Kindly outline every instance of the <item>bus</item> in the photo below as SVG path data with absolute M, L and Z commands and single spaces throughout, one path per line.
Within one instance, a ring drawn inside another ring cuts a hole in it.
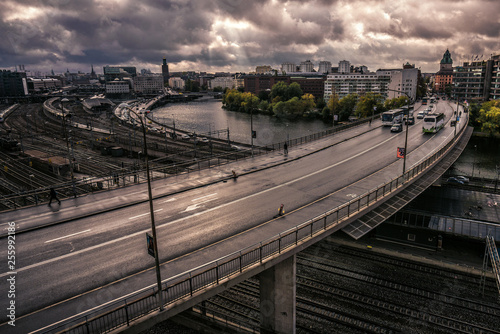
M 422 129 L 423 133 L 437 133 L 440 129 L 444 127 L 445 114 L 441 113 L 430 113 L 425 116 L 425 117 L 424 116 Z
M 382 121 L 382 125 L 385 126 L 391 126 L 395 123 L 402 123 L 404 112 L 405 110 L 401 108 L 397 108 L 397 109 L 390 110 L 382 113 L 381 119 Z
M 427 101 L 428 101 L 427 97 L 423 97 L 422 100 L 422 105 L 427 105 Z

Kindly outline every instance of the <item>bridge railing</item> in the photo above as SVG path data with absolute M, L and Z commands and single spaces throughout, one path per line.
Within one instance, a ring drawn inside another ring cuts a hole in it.
M 466 123 L 457 136 L 437 150 L 434 154 L 416 164 L 405 173 L 341 205 L 319 215 L 295 227 L 281 233 L 271 238 L 166 280 L 162 282 L 162 297 L 166 308 L 183 299 L 187 299 L 202 291 L 228 280 L 232 277 L 261 264 L 314 237 L 338 225 L 350 217 L 403 187 L 411 180 L 425 171 L 448 152 L 451 147 L 465 131 Z M 146 315 L 158 309 L 155 296 L 157 292 L 153 286 L 145 297 L 143 289 L 139 293 L 100 308 L 93 309 L 83 316 L 75 316 L 60 324 L 48 327 L 43 333 L 103 333 L 108 332 L 120 326 L 129 326 L 131 321 Z M 129 308 L 134 310 L 133 317 L 128 314 Z

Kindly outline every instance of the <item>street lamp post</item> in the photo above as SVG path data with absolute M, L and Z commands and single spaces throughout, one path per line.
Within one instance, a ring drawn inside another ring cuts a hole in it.
M 68 116 L 69 118 L 71 114 L 66 115 L 65 112 L 64 107 L 64 103 L 70 101 L 66 98 L 62 98 L 64 99 L 61 99 L 61 106 L 63 117 L 63 130 L 65 137 L 66 142 L 67 154 L 69 163 L 71 182 L 72 184 L 73 194 L 76 199 L 76 190 L 74 177 L 73 166 L 73 162 L 70 154 L 69 141 L 69 132 L 66 127 L 66 120 Z
M 406 127 L 404 152 L 403 169 L 403 174 L 405 173 L 406 169 L 406 165 L 407 147 L 408 138 L 409 114 L 409 103 L 410 97 L 405 93 L 406 94 L 408 98 L 407 103 L 407 108 Z M 404 117 L 403 118 L 404 120 Z
M 141 123 L 143 134 L 144 154 L 145 158 L 147 178 L 148 192 L 148 198 L 149 202 L 150 214 L 152 233 L 154 253 L 156 273 L 158 293 L 158 300 L 160 311 L 164 310 L 163 309 L 162 293 L 161 276 L 159 264 L 159 259 L 157 238 L 155 222 L 153 204 L 150 175 L 148 155 L 147 147 L 146 134 L 146 127 L 142 118 L 134 111 L 130 107 L 126 107 L 129 111 L 136 115 Z
M 387 90 L 405 94 L 407 97 L 407 101 L 406 99 L 407 105 L 407 111 L 405 140 L 404 150 L 403 163 L 403 174 L 405 173 L 406 169 L 407 146 L 408 136 L 408 130 L 409 124 L 408 126 L 409 111 L 409 107 L 411 99 L 411 98 L 406 92 L 398 90 L 389 89 Z

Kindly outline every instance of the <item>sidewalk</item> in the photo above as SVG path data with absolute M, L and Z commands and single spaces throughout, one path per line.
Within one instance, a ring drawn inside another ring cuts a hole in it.
M 232 170 L 239 176 L 243 176 L 275 166 L 299 159 L 354 137 L 370 131 L 381 126 L 380 120 L 375 120 L 371 126 L 367 123 L 327 137 L 298 146 L 289 146 L 287 156 L 281 151 L 274 151 L 268 154 L 233 162 L 220 166 L 189 173 L 181 174 L 151 182 L 153 197 L 155 199 L 198 188 L 219 182 L 225 182 L 233 178 Z M 26 232 L 35 229 L 67 222 L 73 220 L 86 217 L 100 213 L 134 205 L 148 201 L 147 188 L 147 182 L 136 185 L 90 194 L 75 198 L 61 200 L 61 205 L 54 203 L 50 206 L 45 203 L 39 205 L 1 213 L 2 225 L 0 237 L 7 236 L 7 222 L 16 222 L 17 227 L 16 233 Z

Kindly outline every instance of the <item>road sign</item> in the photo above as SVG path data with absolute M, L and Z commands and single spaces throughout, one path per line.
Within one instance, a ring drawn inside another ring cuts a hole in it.
M 150 234 L 146 233 L 147 243 L 147 248 L 148 254 L 152 256 L 153 257 L 155 257 L 154 246 L 154 240 L 152 236 Z
M 405 154 L 405 149 L 402 147 L 398 147 L 397 150 L 397 158 L 404 158 Z

